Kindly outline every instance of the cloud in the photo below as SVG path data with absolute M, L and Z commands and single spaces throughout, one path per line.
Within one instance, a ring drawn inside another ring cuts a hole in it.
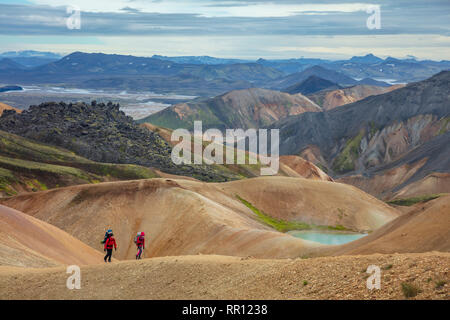
M 369 4 L 358 2 L 328 3 L 301 3 L 290 1 L 286 2 L 280 1 L 227 1 L 199 0 L 194 1 L 190 0 L 175 0 L 155 1 L 135 0 L 131 1 L 123 0 L 98 0 L 94 1 L 88 0 L 30 0 L 39 5 L 60 6 L 78 6 L 82 11 L 89 12 L 119 12 L 125 8 L 150 13 L 173 14 L 191 14 L 206 17 L 251 17 L 255 18 L 276 17 L 286 17 L 304 13 L 343 12 L 348 13 L 352 12 L 365 11 Z
M 209 12 L 209 16 L 190 13 L 181 5 L 175 8 L 171 2 L 164 1 L 151 3 L 166 5 L 166 11 L 178 11 L 178 13 L 145 12 L 138 8 L 142 0 L 128 1 L 109 0 L 121 9 L 116 12 L 108 12 L 104 7 L 102 12 L 83 11 L 84 0 L 72 1 L 81 11 L 82 29 L 75 31 L 66 29 L 65 20 L 68 16 L 65 6 L 26 6 L 0 5 L 0 34 L 65 34 L 69 36 L 74 33 L 88 35 L 182 35 L 186 36 L 209 35 L 278 35 L 282 36 L 301 35 L 331 35 L 416 34 L 434 34 L 449 35 L 448 16 L 441 7 L 424 7 L 401 8 L 396 5 L 382 7 L 382 28 L 378 30 L 369 30 L 366 26 L 367 13 L 359 10 L 366 7 L 368 3 L 352 3 L 328 5 L 321 3 L 313 5 L 301 4 L 303 5 L 263 3 L 254 4 L 247 1 L 237 7 L 232 1 L 215 3 L 216 5 L 232 4 L 226 8 L 227 15 L 218 17 L 214 15 L 216 8 Z M 255 10 L 254 17 L 249 17 L 256 5 L 265 9 Z M 103 0 L 91 1 L 96 6 L 102 5 Z M 213 5 L 208 1 L 204 1 L 204 5 Z M 53 2 L 53 0 L 34 0 L 39 1 Z M 107 6 L 108 10 L 115 8 Z M 423 21 L 419 25 L 416 21 Z
M 320 0 L 308 3 L 291 0 L 246 0 L 242 1 L 228 0 L 178 0 L 174 1 L 112 0 L 30 0 L 34 5 L 20 5 L 0 4 L 0 35 L 22 38 L 33 36 L 37 38 L 81 38 L 102 39 L 102 44 L 88 44 L 80 42 L 80 48 L 64 42 L 64 50 L 75 51 L 84 48 L 100 51 L 109 51 L 136 53 L 150 52 L 170 55 L 187 53 L 200 55 L 213 53 L 220 56 L 257 56 L 290 55 L 351 55 L 352 49 L 355 54 L 360 51 L 375 52 L 386 51 L 388 56 L 390 48 L 400 53 L 419 55 L 414 50 L 427 54 L 423 48 L 443 48 L 437 52 L 429 52 L 427 56 L 440 56 L 448 58 L 450 29 L 449 23 L 450 1 L 431 0 L 426 2 L 399 0 L 381 1 L 381 30 L 369 30 L 366 26 L 366 21 L 369 16 L 365 11 L 367 5 L 379 2 L 375 0 L 340 1 Z M 69 30 L 66 26 L 66 4 L 81 8 L 81 30 Z M 116 39 L 116 47 L 107 39 Z M 129 39 L 136 41 L 136 45 L 130 44 Z M 367 43 L 367 50 L 362 46 L 362 42 Z M 3 42 L 2 47 L 8 46 L 8 42 Z

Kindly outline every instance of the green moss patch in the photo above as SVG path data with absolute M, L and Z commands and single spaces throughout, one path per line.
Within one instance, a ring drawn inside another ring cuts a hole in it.
M 424 203 L 438 198 L 443 195 L 441 194 L 433 194 L 429 195 L 426 195 L 415 197 L 399 199 L 392 200 L 387 202 L 388 204 L 402 206 L 411 206 L 418 203 Z
M 0 156 L 0 165 L 9 167 L 13 169 L 32 171 L 38 171 L 56 174 L 61 175 L 69 175 L 88 181 L 90 180 L 90 177 L 84 172 L 78 169 L 70 167 L 49 164 L 30 161 L 18 159 L 14 159 Z
M 34 161 L 50 162 L 53 161 L 66 161 L 89 162 L 89 160 L 78 156 L 73 152 L 60 148 L 33 141 L 16 135 L 5 132 L 0 130 L 0 154 L 7 157 L 18 158 Z
M 155 178 L 159 177 L 154 170 L 146 167 L 137 165 L 129 164 L 110 164 L 100 163 L 78 164 L 74 163 L 72 166 L 78 167 L 84 170 L 100 176 L 106 177 L 110 177 L 122 180 L 129 180 L 146 179 Z M 94 183 L 95 178 L 91 183 Z
M 438 131 L 438 135 L 440 135 L 444 134 L 449 130 L 448 128 L 450 121 L 450 117 L 445 117 L 440 120 L 440 122 L 442 122 L 441 128 L 439 132 Z
M 324 226 L 312 225 L 302 222 L 290 221 L 279 219 L 274 218 L 264 213 L 254 206 L 249 202 L 237 195 L 234 196 L 239 200 L 256 214 L 259 220 L 263 223 L 281 232 L 285 232 L 297 230 L 336 230 L 349 231 L 344 227 L 339 225 L 337 226 Z
M 4 168 L 0 168 L 0 192 L 2 192 L 8 196 L 11 196 L 17 194 L 17 193 L 13 188 L 11 185 L 16 182 L 16 178 L 14 176 L 13 172 L 9 170 Z
M 359 156 L 359 148 L 361 141 L 364 136 L 364 131 L 361 131 L 357 136 L 347 141 L 346 145 L 342 151 L 335 160 L 333 166 L 333 170 L 339 173 L 344 173 L 352 171 L 355 169 L 354 162 Z

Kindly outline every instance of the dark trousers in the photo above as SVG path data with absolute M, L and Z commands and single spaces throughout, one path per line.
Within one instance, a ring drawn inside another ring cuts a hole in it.
M 137 259 L 141 259 L 141 255 L 143 250 L 143 246 L 142 245 L 138 245 L 138 252 L 136 256 Z
M 105 263 L 107 260 L 107 258 L 109 262 L 111 262 L 112 250 L 114 249 L 106 249 L 107 253 L 104 258 Z

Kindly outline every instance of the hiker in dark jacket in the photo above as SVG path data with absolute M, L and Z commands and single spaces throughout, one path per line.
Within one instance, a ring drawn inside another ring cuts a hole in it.
M 104 260 L 106 263 L 108 258 L 108 262 L 112 262 L 111 261 L 113 246 L 116 251 L 117 251 L 117 247 L 115 239 L 112 232 L 108 234 L 108 235 L 104 245 L 104 251 L 108 252 L 107 253 L 104 258 Z

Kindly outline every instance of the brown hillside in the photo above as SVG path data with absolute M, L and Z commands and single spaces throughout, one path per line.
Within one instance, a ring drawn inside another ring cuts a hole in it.
M 394 194 L 394 198 L 405 198 L 418 196 L 426 194 L 431 194 L 450 193 L 450 173 L 432 173 L 422 179 L 412 183 L 404 187 Z
M 264 177 L 226 183 L 204 183 L 195 181 L 160 179 L 105 183 L 70 187 L 36 193 L 31 193 L 0 200 L 5 205 L 16 208 L 56 226 L 73 235 L 94 248 L 100 248 L 99 242 L 107 228 L 112 227 L 119 244 L 117 259 L 129 259 L 134 257 L 135 249 L 132 240 L 137 231 L 147 231 L 149 244 L 145 256 L 183 255 L 196 253 L 281 258 L 301 256 L 315 250 L 319 245 L 278 232 L 260 222 L 255 213 L 237 199 L 236 194 L 267 214 L 279 218 L 329 226 L 341 225 L 353 230 L 372 230 L 395 218 L 399 213 L 394 209 L 353 187 L 336 183 L 284 177 Z
M 54 226 L 39 220 L 16 210 L 0 205 L 0 266 L 41 267 L 55 266 L 62 264 L 73 264 L 80 265 L 93 264 L 102 262 L 102 254 L 93 249 L 70 235 Z
M 300 177 L 308 179 L 322 180 L 327 181 L 333 181 L 333 179 L 311 162 L 304 159 L 298 156 L 280 156 L 280 164 L 286 166 L 287 168 L 282 166 L 281 169 L 286 172 L 288 176 L 295 177 Z M 286 170 L 289 168 L 291 170 Z
M 407 181 L 423 167 L 427 160 L 423 159 L 411 164 L 403 164 L 397 167 L 379 173 L 371 177 L 367 177 L 360 174 L 345 176 L 336 180 L 339 182 L 350 184 L 368 193 L 383 199 L 388 199 L 392 198 L 394 193 L 393 190 L 398 186 Z M 432 192 L 427 191 L 421 194 L 427 194 Z
M 416 206 L 415 209 L 403 215 L 387 224 L 366 237 L 344 245 L 338 250 L 334 250 L 334 254 L 338 255 L 343 254 L 362 254 L 404 252 L 450 251 L 450 196 L 445 196 Z
M 374 230 L 397 216 L 398 212 L 391 207 L 371 196 L 352 186 L 333 182 L 287 177 L 261 177 L 252 179 L 229 182 L 224 184 L 219 184 L 225 192 L 231 196 L 237 194 L 267 214 L 277 218 L 293 221 L 300 221 L 313 224 L 333 226 L 341 225 L 349 229 L 361 231 L 368 230 Z
M 64 188 L 39 193 L 27 194 L 3 200 L 8 206 L 19 208 L 31 215 L 54 225 L 75 236 L 92 247 L 100 249 L 105 229 L 113 228 L 118 244 L 117 259 L 133 259 L 137 249 L 132 240 L 137 231 L 146 231 L 148 242 L 145 257 L 191 254 L 216 254 L 278 258 L 289 257 L 296 257 L 309 252 L 318 245 L 273 230 L 257 221 L 253 213 L 236 199 L 225 199 L 241 210 L 235 211 L 186 187 L 189 183 L 196 185 L 201 189 L 216 189 L 206 184 L 185 180 L 175 180 L 154 179 L 116 183 L 105 183 Z

